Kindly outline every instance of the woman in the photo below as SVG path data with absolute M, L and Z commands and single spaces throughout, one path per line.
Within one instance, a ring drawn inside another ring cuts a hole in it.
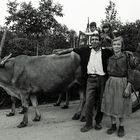
M 105 89 L 104 92 L 104 96 L 102 102 L 102 112 L 103 112 L 111 117 L 111 121 L 112 125 L 107 131 L 107 134 L 112 134 L 117 130 L 116 123 L 116 119 L 119 118 L 119 123 L 118 136 L 120 137 L 124 136 L 124 117 L 125 115 L 129 115 L 131 112 L 132 107 L 131 96 L 130 97 L 131 91 L 131 85 L 128 76 L 127 77 L 128 71 L 128 65 L 132 67 L 135 67 L 135 61 L 132 55 L 128 58 L 127 54 L 122 52 L 123 47 L 123 41 L 122 37 L 118 37 L 114 39 L 113 40 L 113 46 L 112 44 L 114 55 L 109 58 L 108 66 L 107 69 L 109 77 L 106 83 Z

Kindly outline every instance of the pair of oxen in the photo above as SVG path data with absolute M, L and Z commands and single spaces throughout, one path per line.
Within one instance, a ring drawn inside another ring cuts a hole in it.
M 78 112 L 77 111 L 76 116 L 78 116 L 78 118 L 81 113 L 83 106 L 83 100 L 84 90 L 82 86 L 81 71 L 81 65 L 80 56 L 74 52 L 73 52 L 63 55 L 51 54 L 53 55 L 34 56 L 20 55 L 14 58 L 9 58 L 12 56 L 11 55 L 1 60 L 0 69 L 0 85 L 10 96 L 15 97 L 21 100 L 22 105 L 24 114 L 22 122 L 18 125 L 19 128 L 27 126 L 28 122 L 28 115 L 29 99 L 35 109 L 35 116 L 34 121 L 39 121 L 41 117 L 41 115 L 37 107 L 38 104 L 36 96 L 40 92 L 46 95 L 48 92 L 55 93 L 52 91 L 67 92 L 69 88 L 75 84 L 79 85 L 79 89 L 81 100 L 79 101 L 82 101 L 80 104 Z

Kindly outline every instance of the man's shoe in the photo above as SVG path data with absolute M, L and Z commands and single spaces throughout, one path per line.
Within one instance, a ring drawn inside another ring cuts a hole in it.
M 81 122 L 86 122 L 86 120 L 85 116 L 82 116 L 80 119 Z
M 124 126 L 119 126 L 118 132 L 118 136 L 121 137 L 125 136 L 124 135 Z
M 82 132 L 86 132 L 93 128 L 93 126 L 91 124 L 90 126 L 86 125 L 84 126 L 79 130 Z
M 111 129 L 110 127 L 107 131 L 107 134 L 111 135 L 112 134 L 117 130 L 116 124 L 112 124 Z
M 95 130 L 101 130 L 102 128 L 102 127 L 100 123 L 96 123 L 95 128 Z
M 22 122 L 16 127 L 18 128 L 22 128 L 27 126 L 27 123 L 23 122 Z

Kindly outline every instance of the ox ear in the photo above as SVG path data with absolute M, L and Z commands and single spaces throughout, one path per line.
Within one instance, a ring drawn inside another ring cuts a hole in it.
M 0 63 L 0 65 L 4 65 L 7 60 L 12 56 L 12 53 L 8 54 L 10 55 L 4 57 Z

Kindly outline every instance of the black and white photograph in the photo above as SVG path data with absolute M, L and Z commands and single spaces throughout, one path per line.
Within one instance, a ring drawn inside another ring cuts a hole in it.
M 140 140 L 140 13 L 140 0 L 47 0 L 1 0 L 0 17 L 0 140 Z

